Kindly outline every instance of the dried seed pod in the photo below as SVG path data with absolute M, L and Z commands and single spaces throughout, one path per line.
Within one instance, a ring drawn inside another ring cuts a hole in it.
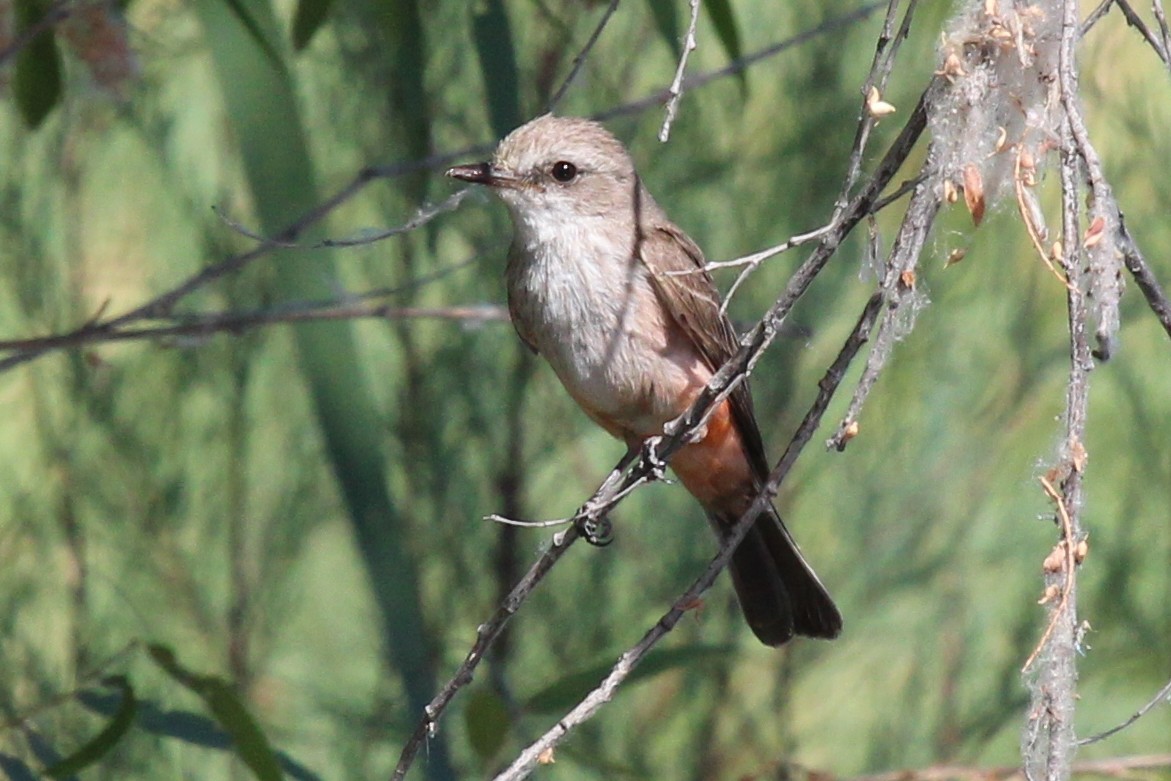
M 963 186 L 965 203 L 972 217 L 974 225 L 978 227 L 981 223 L 985 212 L 985 201 L 982 175 L 979 168 L 975 164 L 969 163 L 963 167 Z
M 1043 561 L 1042 566 L 1043 571 L 1047 574 L 1053 574 L 1064 570 L 1065 554 L 1065 544 L 1062 542 L 1055 546 Z
M 955 203 L 958 199 L 958 191 L 954 183 L 949 179 L 945 179 L 943 185 L 943 193 L 945 202 L 949 204 Z
M 866 104 L 868 113 L 875 118 L 880 118 L 895 113 L 896 109 L 893 105 L 882 100 L 879 92 L 877 88 L 872 86 L 868 94 Z
M 1083 240 L 1083 247 L 1087 248 L 1091 248 L 1100 243 L 1104 235 L 1105 229 L 1105 220 L 1103 216 L 1099 215 L 1094 217 L 1086 231 Z

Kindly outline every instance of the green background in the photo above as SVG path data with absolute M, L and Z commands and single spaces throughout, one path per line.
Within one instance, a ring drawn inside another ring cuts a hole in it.
M 251 328 L 235 336 L 179 337 L 55 352 L 0 374 L 0 716 L 0 769 L 37 768 L 76 749 L 110 722 L 83 692 L 111 695 L 101 676 L 123 674 L 140 701 L 136 722 L 84 778 L 244 778 L 248 770 L 222 740 L 200 740 L 214 711 L 137 643 L 171 648 L 186 670 L 230 682 L 274 748 L 312 778 L 386 778 L 424 703 L 461 662 L 481 624 L 550 536 L 482 522 L 492 511 L 534 519 L 566 516 L 590 494 L 623 449 L 591 424 L 503 321 L 399 320 Z M 839 777 L 937 763 L 1014 765 L 1028 696 L 1019 669 L 1044 630 L 1040 566 L 1057 537 L 1039 480 L 1058 452 L 1068 359 L 1064 289 L 1036 258 L 1011 201 L 997 204 L 977 231 L 961 203 L 943 210 L 917 276 L 929 299 L 864 409 L 860 434 L 841 455 L 820 448 L 841 415 L 858 366 L 784 488 L 778 505 L 846 616 L 842 638 L 767 650 L 744 627 L 725 577 L 648 659 L 649 671 L 561 746 L 546 778 L 736 779 L 781 777 L 790 764 Z M 603 13 L 602 5 L 564 0 L 304 3 L 136 0 L 125 10 L 138 73 L 116 97 L 59 40 L 62 91 L 54 95 L 46 58 L 3 66 L 8 98 L 0 109 L 0 339 L 44 335 L 138 306 L 208 265 L 255 246 L 211 209 L 268 236 L 350 181 L 363 165 L 400 163 L 486 144 L 543 110 Z M 661 106 L 612 120 L 655 196 L 712 259 L 734 258 L 826 223 L 841 184 L 882 11 L 685 94 L 668 144 L 657 142 Z M 655 485 L 635 493 L 615 514 L 617 541 L 605 550 L 576 546 L 540 587 L 418 759 L 416 777 L 483 778 L 551 724 L 621 651 L 636 641 L 705 565 L 715 546 L 698 507 L 678 485 Z M 1126 291 L 1118 355 L 1094 371 L 1087 450 L 1089 556 L 1079 578 L 1081 615 L 1088 623 L 1076 728 L 1086 735 L 1117 724 L 1171 677 L 1171 363 L 1167 337 L 1133 289 Z M 501 205 L 479 195 L 414 233 L 357 248 L 277 251 L 182 301 L 178 311 L 246 310 L 383 289 L 394 306 L 500 305 L 509 223 Z M 1081 50 L 1082 90 L 1092 131 L 1132 231 L 1164 284 L 1171 283 L 1170 90 L 1165 69 L 1115 11 L 1088 35 Z M 773 457 L 780 454 L 874 285 L 855 237 L 819 278 L 753 376 L 758 412 Z M 688 7 L 658 0 L 621 5 L 558 111 L 588 116 L 647 96 L 671 82 Z M 690 71 L 707 71 L 848 11 L 810 0 L 775 2 L 705 3 Z M 304 239 L 349 237 L 399 224 L 455 190 L 439 165 L 370 184 Z M 884 97 L 899 109 L 880 123 L 865 163 L 873 164 L 930 79 L 948 7 L 922 6 Z M 1081 752 L 1087 758 L 1171 751 L 1171 708 L 1162 707 L 1119 736 Z M 801 249 L 766 262 L 736 298 L 731 313 L 747 326 L 772 302 L 803 255 Z M 897 205 L 877 221 L 884 243 L 897 227 Z M 31 128 L 26 82 L 46 107 Z M 1040 185 L 1055 221 L 1055 172 Z M 943 268 L 957 246 L 967 258 Z

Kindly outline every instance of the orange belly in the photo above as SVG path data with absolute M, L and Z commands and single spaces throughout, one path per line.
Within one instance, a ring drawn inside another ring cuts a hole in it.
M 684 445 L 671 459 L 670 466 L 686 489 L 708 509 L 738 515 L 747 509 L 753 495 L 754 480 L 751 467 L 746 456 L 732 416 L 730 403 L 724 400 L 709 418 L 702 440 Z

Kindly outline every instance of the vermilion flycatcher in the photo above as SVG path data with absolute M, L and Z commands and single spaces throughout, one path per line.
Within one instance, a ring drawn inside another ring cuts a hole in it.
M 498 147 L 491 162 L 452 167 L 446 175 L 491 187 L 508 206 L 515 230 L 506 270 L 509 310 L 520 339 L 547 360 L 568 392 L 588 416 L 632 449 L 662 432 L 665 424 L 686 411 L 717 369 L 738 350 L 737 335 L 720 308 L 720 297 L 697 245 L 672 223 L 644 187 L 627 150 L 611 133 L 593 121 L 544 115 L 513 131 Z M 757 520 L 734 554 L 729 567 L 741 607 L 754 634 L 767 645 L 778 646 L 797 634 L 831 639 L 841 631 L 841 615 L 772 507 Z M 687 490 L 702 504 L 719 535 L 748 510 L 770 471 L 746 382 L 714 410 L 705 429 L 675 454 L 669 464 Z

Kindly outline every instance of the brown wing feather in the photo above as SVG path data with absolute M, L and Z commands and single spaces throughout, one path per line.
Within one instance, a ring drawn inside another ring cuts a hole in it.
M 705 261 L 702 251 L 685 233 L 672 223 L 664 221 L 651 226 L 642 234 L 641 258 L 650 270 L 656 291 L 665 309 L 695 345 L 712 371 L 718 370 L 739 348 L 738 337 L 729 319 L 720 312 L 720 295 L 710 274 L 704 269 Z M 732 411 L 753 469 L 762 480 L 769 472 L 762 438 L 755 417 L 749 385 L 744 381 L 730 395 Z

